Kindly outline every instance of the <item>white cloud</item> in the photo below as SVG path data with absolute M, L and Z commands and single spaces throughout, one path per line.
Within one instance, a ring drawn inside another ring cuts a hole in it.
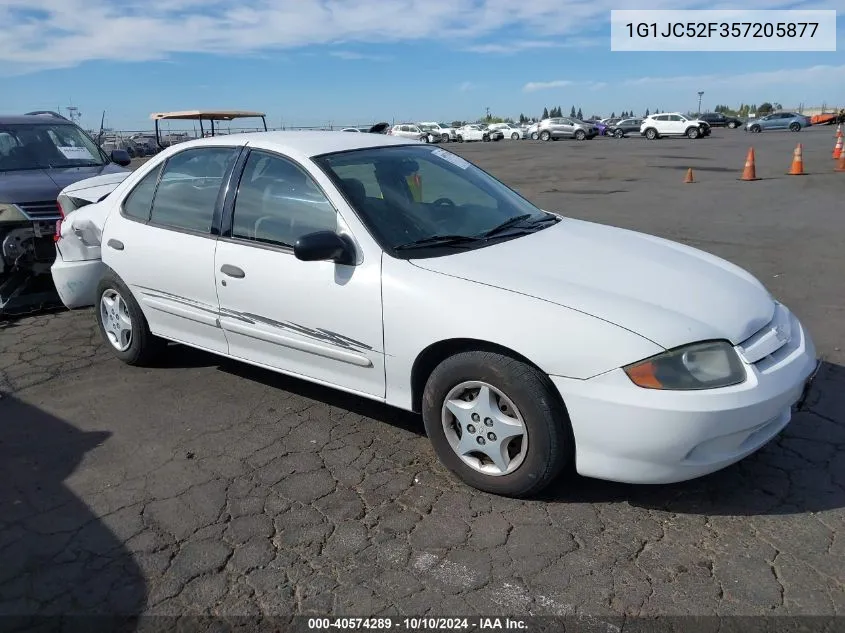
M 350 60 L 382 61 L 388 59 L 383 56 L 365 54 L 352 51 L 341 50 L 339 51 L 332 51 L 328 54 L 339 59 Z
M 626 86 L 648 87 L 649 86 L 666 85 L 674 87 L 693 86 L 697 87 L 704 86 L 719 88 L 738 86 L 737 87 L 756 89 L 769 86 L 824 85 L 824 82 L 837 82 L 836 77 L 842 77 L 845 72 L 845 66 L 818 65 L 808 68 L 782 69 L 774 71 L 743 73 L 730 73 L 706 75 L 690 75 L 670 77 L 644 77 L 627 79 L 621 83 Z
M 468 52 L 486 54 L 495 54 L 510 55 L 531 50 L 583 48 L 607 45 L 609 41 L 605 38 L 591 37 L 575 37 L 561 40 L 525 40 L 507 41 L 500 43 L 486 43 L 470 45 L 461 50 Z
M 465 92 L 476 89 L 477 85 L 471 82 L 466 81 L 468 82 L 463 82 L 459 87 L 460 92 Z
M 533 92 L 569 86 L 573 85 L 574 82 L 567 80 L 552 80 L 554 81 L 540 82 L 530 82 L 525 84 L 523 88 L 523 92 Z
M 601 39 L 585 37 L 607 26 L 611 9 L 617 8 L 618 0 L 533 0 L 527 4 L 510 0 L 409 0 L 386 2 L 379 0 L 241 0 L 236 4 L 224 0 L 7 0 L 0 0 L 0 24 L 4 25 L 0 45 L 0 74 L 19 74 L 46 69 L 71 67 L 92 60 L 127 61 L 163 60 L 180 53 L 200 53 L 230 55 L 261 53 L 339 43 L 387 44 L 400 42 L 437 40 L 458 47 L 476 48 L 480 52 L 495 53 L 546 48 L 582 48 Z M 700 0 L 651 0 L 649 7 L 680 9 L 700 6 Z M 795 0 L 746 0 L 744 8 L 777 8 L 791 6 Z M 840 0 L 818 0 L 816 8 L 842 8 Z

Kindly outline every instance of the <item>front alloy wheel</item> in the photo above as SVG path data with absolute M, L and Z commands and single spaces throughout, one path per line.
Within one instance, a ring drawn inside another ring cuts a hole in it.
M 657 131 L 653 128 L 649 128 L 646 132 L 646 138 L 650 140 L 655 140 L 657 137 Z
M 507 356 L 492 352 L 466 351 L 448 358 L 435 368 L 425 386 L 422 401 L 422 411 L 426 432 L 441 463 L 468 485 L 487 492 L 514 497 L 533 496 L 553 481 L 573 460 L 574 442 L 567 414 L 556 389 L 548 377 L 535 367 Z

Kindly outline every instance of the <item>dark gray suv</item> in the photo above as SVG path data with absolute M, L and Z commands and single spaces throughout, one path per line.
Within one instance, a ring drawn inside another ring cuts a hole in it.
M 128 154 L 120 149 L 107 155 L 88 134 L 73 122 L 51 111 L 26 115 L 0 116 L 0 315 L 7 315 L 51 304 L 55 293 L 49 272 L 55 257 L 54 237 L 56 224 L 62 215 L 57 203 L 58 194 L 66 186 L 87 178 L 125 170 L 130 161 Z

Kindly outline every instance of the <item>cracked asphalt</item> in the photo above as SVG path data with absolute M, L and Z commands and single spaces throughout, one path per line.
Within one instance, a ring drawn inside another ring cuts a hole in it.
M 754 273 L 806 323 L 825 362 L 808 405 L 775 441 L 735 466 L 699 480 L 671 486 L 636 487 L 567 476 L 541 500 L 517 501 L 479 493 L 454 480 L 436 461 L 417 416 L 175 345 L 156 368 L 130 368 L 111 358 L 96 332 L 92 310 L 63 311 L 0 322 L 0 614 L 323 615 L 591 615 L 845 615 L 845 372 L 842 348 L 845 318 L 844 175 L 832 173 L 832 127 L 801 132 L 753 135 L 721 129 L 702 141 L 641 139 L 449 145 L 548 209 L 676 239 L 730 259 Z M 755 144 L 759 182 L 738 182 L 749 143 Z M 796 141 L 803 142 L 806 177 L 785 177 Z M 682 184 L 687 167 L 694 168 L 696 184 Z

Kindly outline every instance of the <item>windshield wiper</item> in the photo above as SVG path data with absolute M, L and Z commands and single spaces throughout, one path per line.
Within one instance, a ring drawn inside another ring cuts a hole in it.
M 482 237 L 471 236 L 454 234 L 455 235 L 435 235 L 401 244 L 394 247 L 394 250 L 403 250 L 427 247 L 428 246 L 457 246 L 480 241 L 484 241 Z
M 532 217 L 532 214 L 524 214 L 513 217 L 490 229 L 481 234 L 479 237 L 488 238 L 502 233 L 523 223 L 527 220 Z M 556 216 L 550 215 L 540 218 L 531 222 L 529 226 L 544 224 L 548 222 L 557 222 Z

